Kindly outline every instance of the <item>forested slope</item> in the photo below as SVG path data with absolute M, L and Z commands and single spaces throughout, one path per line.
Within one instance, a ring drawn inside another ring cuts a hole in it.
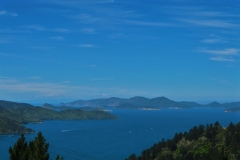
M 151 148 L 144 150 L 138 158 L 135 154 L 133 154 L 125 160 L 240 160 L 240 123 L 236 124 L 230 123 L 228 127 L 224 129 L 217 121 L 215 124 L 195 126 L 187 132 L 183 133 L 176 133 L 173 139 L 164 141 L 164 139 L 156 144 L 154 144 Z
M 73 109 L 65 110 L 58 112 L 53 110 L 40 107 L 35 107 L 29 104 L 4 101 L 0 101 L 0 134 L 21 133 L 30 133 L 35 132 L 31 129 L 26 128 L 21 124 L 32 123 L 39 123 L 43 121 L 44 120 L 83 120 L 98 119 L 96 120 L 105 119 L 116 119 L 117 117 L 106 112 L 102 111 L 86 111 L 79 109 Z

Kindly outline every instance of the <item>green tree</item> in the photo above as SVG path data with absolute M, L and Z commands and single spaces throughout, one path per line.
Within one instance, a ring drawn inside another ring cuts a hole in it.
M 30 159 L 39 160 L 49 160 L 49 152 L 48 154 L 49 143 L 46 143 L 46 141 L 44 137 L 43 137 L 41 132 L 38 132 L 38 134 L 34 141 L 31 141 L 29 144 L 29 148 L 28 146 L 29 151 L 29 155 Z
M 23 134 L 21 134 L 21 136 L 14 145 L 13 149 L 11 146 L 9 149 L 10 159 L 8 160 L 49 160 L 49 152 L 48 154 L 49 142 L 48 144 L 40 131 L 37 135 L 37 136 L 34 141 L 30 141 L 29 144 L 27 143 Z M 61 157 L 58 155 L 57 154 L 56 160 L 63 160 L 63 157 Z
M 21 136 L 14 145 L 13 149 L 12 147 L 9 148 L 10 160 L 27 160 L 28 158 L 27 146 L 27 142 L 25 140 L 24 134 L 21 134 Z
M 63 160 L 63 157 L 61 157 L 58 155 L 57 154 L 56 160 Z
M 130 157 L 125 160 L 137 160 L 137 158 L 135 154 L 133 154 L 129 156 Z

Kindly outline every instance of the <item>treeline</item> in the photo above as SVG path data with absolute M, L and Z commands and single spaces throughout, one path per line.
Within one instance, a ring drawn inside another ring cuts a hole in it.
M 138 158 L 135 154 L 130 155 L 126 160 L 240 160 L 240 123 L 236 124 L 230 123 L 228 127 L 224 128 L 217 122 L 213 124 L 204 126 L 204 125 L 195 126 L 187 132 L 183 133 L 176 133 L 173 139 L 164 140 L 164 139 L 156 144 L 154 144 L 151 148 L 144 150 Z
M 86 111 L 79 109 L 70 109 L 57 112 L 57 111 L 52 110 L 40 107 L 35 107 L 29 104 L 24 103 L 20 103 L 5 101 L 1 101 L 0 99 L 0 134 L 24 133 L 34 133 L 34 130 L 27 128 L 26 128 L 21 124 L 32 123 L 39 123 L 43 121 L 44 120 L 93 120 L 116 119 L 117 117 L 109 113 L 102 111 L 98 110 L 90 111 Z
M 21 136 L 14 145 L 14 146 L 9 148 L 9 152 L 10 156 L 9 160 L 49 160 L 49 152 L 48 154 L 49 142 L 48 144 L 40 131 L 37 136 L 36 138 L 35 136 L 35 140 L 31 141 L 28 143 L 25 138 L 23 133 Z M 56 157 L 56 160 L 63 160 L 63 157 L 60 157 L 58 154 Z

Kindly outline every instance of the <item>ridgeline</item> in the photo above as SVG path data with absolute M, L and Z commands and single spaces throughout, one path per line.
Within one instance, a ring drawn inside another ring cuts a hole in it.
M 109 107 L 113 108 L 134 109 L 140 109 L 147 108 L 154 109 L 175 108 L 197 108 L 195 107 L 202 108 L 221 108 L 226 109 L 240 107 L 240 102 L 223 103 L 213 102 L 212 102 L 208 104 L 199 104 L 195 102 L 191 102 L 185 101 L 177 102 L 169 99 L 165 97 L 161 97 L 151 98 L 151 99 L 139 96 L 134 96 L 136 97 L 128 98 L 130 99 L 114 97 L 110 98 L 106 98 L 87 100 L 80 100 L 72 102 L 66 103 L 61 103 L 60 106 L 77 107 Z
M 42 123 L 43 120 L 95 120 L 112 119 L 116 119 L 117 117 L 106 112 L 100 110 L 86 111 L 79 109 L 68 109 L 60 111 L 56 111 L 49 109 L 41 107 L 35 107 L 29 104 L 25 103 L 19 103 L 0 100 L 0 134 L 24 133 L 34 133 L 34 130 L 25 127 L 21 124 L 34 123 Z
M 126 160 L 240 160 L 240 123 L 236 124 L 230 123 L 228 127 L 224 129 L 217 121 L 215 124 L 205 125 L 195 126 L 187 132 L 183 133 L 176 133 L 173 139 L 169 139 L 165 141 L 164 139 L 156 144 L 154 144 L 151 148 L 144 150 L 138 158 L 135 154 L 130 155 Z

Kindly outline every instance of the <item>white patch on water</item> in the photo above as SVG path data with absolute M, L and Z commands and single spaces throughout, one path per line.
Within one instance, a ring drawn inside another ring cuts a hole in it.
M 74 131 L 76 129 L 72 129 L 68 130 L 63 130 L 60 132 L 65 132 Z

